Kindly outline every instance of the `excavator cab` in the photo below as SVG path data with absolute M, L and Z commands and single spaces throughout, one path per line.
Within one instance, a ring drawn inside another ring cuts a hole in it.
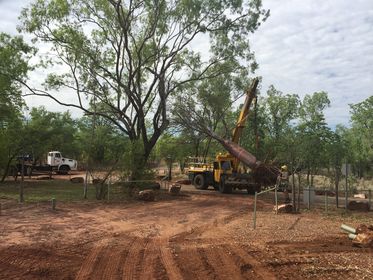
M 232 174 L 232 169 L 231 162 L 227 160 L 227 161 L 214 162 L 214 181 L 216 182 L 220 182 L 220 179 L 222 175 L 228 175 Z

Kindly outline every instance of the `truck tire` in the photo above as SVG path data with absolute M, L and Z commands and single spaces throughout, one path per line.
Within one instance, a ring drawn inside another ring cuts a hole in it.
M 228 184 L 226 184 L 226 176 L 222 175 L 224 176 L 221 176 L 219 185 L 219 189 L 220 193 L 231 193 L 232 191 L 232 186 L 231 186 Z
M 70 169 L 67 165 L 64 165 L 60 166 L 57 172 L 58 174 L 63 175 L 67 175 Z
M 203 190 L 207 189 L 206 179 L 203 174 L 199 174 L 195 176 L 193 181 L 193 185 L 194 185 L 196 189 L 200 189 Z

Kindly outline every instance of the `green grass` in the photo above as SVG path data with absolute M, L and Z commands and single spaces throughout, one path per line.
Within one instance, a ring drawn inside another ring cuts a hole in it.
M 74 184 L 69 181 L 51 180 L 49 181 L 35 181 L 23 182 L 24 186 L 24 198 L 26 202 L 35 202 L 50 201 L 53 197 L 58 201 L 83 201 L 83 184 Z M 0 185 L 0 198 L 11 199 L 18 200 L 20 187 L 21 182 L 6 182 L 1 184 Z M 89 184 L 88 189 L 88 200 L 95 200 L 95 187 Z

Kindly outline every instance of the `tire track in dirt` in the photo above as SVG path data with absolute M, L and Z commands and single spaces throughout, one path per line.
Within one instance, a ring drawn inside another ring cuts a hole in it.
M 208 273 L 208 277 L 205 279 L 218 279 L 218 273 L 215 272 L 214 265 L 212 265 L 210 264 L 204 248 L 200 247 L 197 247 L 197 252 L 200 257 L 202 264 L 204 268 Z
M 122 275 L 122 265 L 128 252 L 127 250 L 130 245 L 129 244 L 135 239 L 131 237 L 126 237 L 126 239 L 119 242 L 120 243 L 116 242 L 108 247 L 100 257 L 102 261 L 96 266 L 95 270 L 97 274 L 95 272 L 95 277 L 103 279 L 121 279 Z
M 157 265 L 157 258 L 159 258 L 160 253 L 159 242 L 157 239 L 153 239 L 155 240 L 150 241 L 147 245 L 144 252 L 144 258 L 142 264 L 143 269 L 141 275 L 140 274 L 140 279 L 154 279 L 154 276 Z
M 127 280 L 137 279 L 140 277 L 136 277 L 138 273 L 138 267 L 142 267 L 142 262 L 144 258 L 144 254 L 148 241 L 147 239 L 139 238 L 135 238 L 137 239 L 133 240 L 132 245 L 129 251 L 125 260 L 122 277 L 122 279 Z
M 223 249 L 230 252 L 235 256 L 238 258 L 238 263 L 242 263 L 241 268 L 241 272 L 243 272 L 248 269 L 252 269 L 255 273 L 257 275 L 263 279 L 268 280 L 276 280 L 277 278 L 274 273 L 273 273 L 261 263 L 258 261 L 252 256 L 245 252 L 245 250 L 240 247 L 236 245 L 228 245 L 226 244 L 222 246 L 225 248 Z
M 208 279 L 211 277 L 209 271 L 205 267 L 195 245 L 190 246 L 186 246 L 178 253 L 178 257 L 176 259 L 177 265 L 179 266 L 183 279 Z
M 177 264 L 174 260 L 174 258 L 170 249 L 168 245 L 169 245 L 169 240 L 161 240 L 160 238 L 159 242 L 161 259 L 167 272 L 169 279 L 173 279 L 171 280 L 178 279 L 183 279 L 181 275 L 180 269 L 178 268 Z
M 240 269 L 229 254 L 232 251 L 230 247 L 227 251 L 227 248 L 217 247 L 206 247 L 205 252 L 209 262 L 214 265 L 214 269 L 219 276 L 220 279 L 242 279 L 241 271 Z
M 86 259 L 85 259 L 76 276 L 76 280 L 83 280 L 88 279 L 92 272 L 94 272 L 96 265 L 98 257 L 101 255 L 103 250 L 105 250 L 106 246 L 106 241 L 105 244 L 99 244 L 94 246 Z

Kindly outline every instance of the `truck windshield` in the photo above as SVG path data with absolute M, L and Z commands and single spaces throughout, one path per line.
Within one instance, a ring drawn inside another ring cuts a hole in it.
M 61 157 L 60 153 L 56 153 L 55 156 L 56 158 L 60 158 Z

